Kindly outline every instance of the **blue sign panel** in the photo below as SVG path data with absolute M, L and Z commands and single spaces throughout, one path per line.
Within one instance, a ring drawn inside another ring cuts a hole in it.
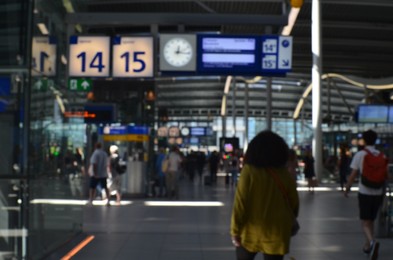
M 128 126 L 128 134 L 133 134 L 148 135 L 149 133 L 149 128 L 145 126 Z
M 4 97 L 6 96 L 10 96 L 11 90 L 11 81 L 9 77 L 0 77 L 0 96 Z
M 267 35 L 262 37 L 262 57 L 261 66 L 263 75 L 276 74 L 284 74 L 292 69 L 292 37 L 290 36 Z
M 100 131 L 99 132 L 100 134 L 113 135 L 124 135 L 128 134 L 143 135 L 148 135 L 149 133 L 149 128 L 145 126 L 132 126 L 120 125 L 115 126 L 111 125 L 112 126 L 106 126 L 100 127 Z
M 197 45 L 198 49 L 197 54 L 197 72 L 204 74 L 229 75 L 250 75 L 259 74 L 260 68 L 260 48 L 259 37 L 253 36 L 237 35 L 197 35 Z

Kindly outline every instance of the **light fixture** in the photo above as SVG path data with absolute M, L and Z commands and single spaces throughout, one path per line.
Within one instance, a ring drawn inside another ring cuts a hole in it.
M 41 33 L 41 34 L 45 35 L 49 35 L 49 30 L 47 28 L 45 23 L 37 23 L 37 25 Z
M 66 59 L 65 55 L 61 55 L 61 61 L 65 66 L 67 63 L 67 57 Z
M 281 35 L 285 36 L 289 36 L 290 35 L 294 25 L 295 25 L 297 18 L 298 15 L 300 11 L 300 8 L 294 7 L 292 7 L 288 16 L 288 23 L 283 29 Z
M 224 92 L 221 105 L 221 116 L 225 116 L 226 114 L 226 109 L 227 95 L 229 92 L 230 85 L 232 81 L 232 76 L 227 76 L 225 85 L 224 90 Z
M 376 83 L 372 84 L 369 82 L 360 82 L 360 80 L 355 80 L 343 75 L 335 73 L 326 73 L 321 76 L 321 80 L 325 80 L 329 78 L 333 78 L 340 79 L 356 87 L 376 90 L 392 90 L 393 88 L 393 83 L 381 84 Z M 301 110 L 304 104 L 304 102 L 312 90 L 312 83 L 307 86 L 307 87 L 303 93 L 299 101 L 293 114 L 293 119 L 298 119 Z M 389 96 L 392 97 L 392 95 Z

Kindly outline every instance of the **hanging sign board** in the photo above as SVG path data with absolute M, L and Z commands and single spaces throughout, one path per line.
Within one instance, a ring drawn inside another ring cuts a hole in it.
M 153 77 L 153 37 L 122 37 L 118 36 L 113 39 L 113 52 L 112 63 L 113 77 Z
M 100 37 L 78 36 L 70 36 L 69 55 L 69 76 L 94 77 L 105 77 L 109 76 L 110 58 L 110 37 Z
M 267 35 L 262 37 L 262 72 L 265 76 L 265 74 L 284 74 L 292 69 L 292 37 L 290 36 Z
M 45 36 L 40 37 L 33 37 L 32 42 L 32 76 L 56 76 L 56 61 L 57 43 L 55 37 Z
M 260 62 L 258 58 L 259 51 L 258 47 L 259 39 L 255 36 L 237 35 L 198 35 L 198 72 L 210 74 L 227 74 L 234 75 L 257 74 L 260 69 Z

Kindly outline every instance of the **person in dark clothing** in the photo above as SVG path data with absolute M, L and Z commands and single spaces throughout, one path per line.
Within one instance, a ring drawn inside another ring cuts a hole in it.
M 186 157 L 186 170 L 191 182 L 193 182 L 194 181 L 195 171 L 197 163 L 197 157 L 195 152 L 191 150 L 189 154 Z
M 219 162 L 220 160 L 219 155 L 217 151 L 213 151 L 209 158 L 209 163 L 210 177 L 211 183 L 216 183 L 217 181 L 217 174 Z
M 305 156 L 303 160 L 304 164 L 304 175 L 308 182 L 308 191 L 310 192 L 314 192 L 315 182 L 315 177 L 314 162 L 314 158 L 313 158 L 311 149 L 307 149 L 306 152 Z
M 202 180 L 203 170 L 205 165 L 206 159 L 205 153 L 203 152 L 198 152 L 196 156 L 196 168 L 199 178 L 199 179 L 202 184 Z
M 347 176 L 350 172 L 350 166 L 349 168 L 350 162 L 350 156 L 349 158 L 347 147 L 343 146 L 340 149 L 340 157 L 338 163 L 338 169 L 339 173 L 341 190 L 344 191 L 344 188 L 347 182 Z

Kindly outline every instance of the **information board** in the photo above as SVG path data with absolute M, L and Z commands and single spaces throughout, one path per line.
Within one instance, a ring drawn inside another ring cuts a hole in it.
M 69 55 L 69 76 L 105 77 L 109 77 L 110 68 L 110 37 L 102 36 L 103 37 L 81 36 L 70 36 Z
M 33 37 L 32 42 L 32 76 L 56 76 L 57 43 L 56 38 L 48 36 L 41 36 L 39 37 Z
M 257 56 L 260 51 L 259 48 L 259 39 L 255 36 L 248 36 L 240 35 L 242 36 L 226 35 L 205 35 L 201 34 L 197 36 L 197 45 L 198 49 L 197 56 L 197 72 L 212 74 L 237 75 L 256 74 L 260 69 L 260 62 Z
M 262 37 L 262 63 L 261 61 L 262 74 L 284 74 L 292 69 L 292 37 L 290 36 L 267 35 Z
M 153 67 L 153 37 L 122 37 L 118 36 L 113 38 L 112 45 L 113 50 L 112 63 L 112 73 L 113 77 L 152 77 L 154 72 Z
M 388 113 L 389 111 L 388 106 L 384 105 L 360 105 L 358 108 L 358 123 L 387 123 L 388 121 Z

